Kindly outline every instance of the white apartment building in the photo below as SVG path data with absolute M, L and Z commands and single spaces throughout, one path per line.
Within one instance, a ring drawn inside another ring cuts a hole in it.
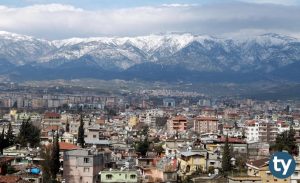
M 272 122 L 264 120 L 249 120 L 245 122 L 245 134 L 247 138 L 246 139 L 247 142 L 274 142 L 278 134 L 290 129 L 288 124 L 281 121 L 276 122 Z
M 163 117 L 164 113 L 164 111 L 159 109 L 150 109 L 152 110 L 148 110 L 144 112 L 144 113 L 140 115 L 139 120 L 140 122 L 144 122 L 146 124 L 150 126 L 156 126 L 156 118 L 159 117 Z

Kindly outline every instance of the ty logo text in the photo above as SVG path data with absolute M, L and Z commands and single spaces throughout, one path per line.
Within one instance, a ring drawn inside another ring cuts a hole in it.
M 289 153 L 285 152 L 275 152 L 269 162 L 269 169 L 273 175 L 274 176 L 281 179 L 284 179 L 290 176 L 294 173 L 296 167 L 296 163 L 294 159 Z

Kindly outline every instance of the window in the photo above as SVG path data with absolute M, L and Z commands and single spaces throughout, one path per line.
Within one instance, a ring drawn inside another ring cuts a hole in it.
M 106 177 L 107 180 L 111 180 L 113 176 L 111 174 L 107 174 Z
M 136 177 L 136 175 L 130 175 L 130 179 L 135 179 Z
M 96 138 L 96 135 L 93 135 L 93 138 Z
M 84 172 L 89 172 L 89 168 L 88 167 L 84 167 Z
M 88 158 L 84 158 L 84 163 L 89 163 L 90 161 L 90 159 Z

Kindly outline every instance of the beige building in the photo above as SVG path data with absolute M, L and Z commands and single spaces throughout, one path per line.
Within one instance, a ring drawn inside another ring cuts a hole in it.
M 63 178 L 65 181 L 65 183 L 99 183 L 100 179 L 99 172 L 104 169 L 110 160 L 110 153 L 108 152 L 99 152 L 96 150 L 78 149 L 80 150 L 76 150 L 68 151 L 64 153 L 63 164 Z
M 61 124 L 61 115 L 57 113 L 51 112 L 46 112 L 43 117 L 42 122 L 42 126 L 43 128 L 47 128 L 48 126 L 52 126 L 56 125 L 57 126 L 61 126 L 62 122 Z
M 260 177 L 262 183 L 288 183 L 290 182 L 290 178 L 284 179 L 279 179 L 273 176 L 268 167 L 269 160 L 268 158 L 264 158 L 264 159 L 249 161 L 246 163 L 247 167 L 247 172 L 248 176 L 253 177 Z
M 194 131 L 200 133 L 200 134 L 209 133 L 217 133 L 218 131 L 218 119 L 216 117 L 206 116 L 200 116 L 194 119 Z
M 177 116 L 173 118 L 168 120 L 167 124 L 168 130 L 168 132 L 172 133 L 179 132 L 185 132 L 187 129 L 187 118 L 183 116 Z

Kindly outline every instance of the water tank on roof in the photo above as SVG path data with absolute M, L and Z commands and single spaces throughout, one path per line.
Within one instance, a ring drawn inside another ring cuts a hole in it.
M 41 170 L 38 168 L 31 168 L 27 170 L 29 172 L 27 173 L 36 174 L 34 175 L 40 174 Z

